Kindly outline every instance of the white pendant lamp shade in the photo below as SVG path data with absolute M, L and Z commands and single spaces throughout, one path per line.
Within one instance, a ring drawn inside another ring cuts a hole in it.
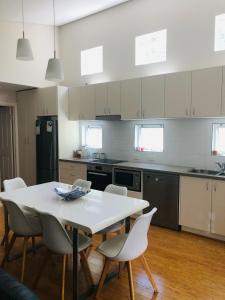
M 18 39 L 17 44 L 17 48 L 16 57 L 18 60 L 22 60 L 27 61 L 33 60 L 33 55 L 31 47 L 30 42 L 29 40 L 23 37 L 23 38 Z
M 24 9 L 23 0 L 22 1 L 22 18 L 23 34 L 22 38 L 19 38 L 17 42 L 17 47 L 16 58 L 19 60 L 28 61 L 33 60 L 33 55 L 30 42 L 29 40 L 25 38 L 24 29 Z
M 53 0 L 53 12 L 54 30 L 54 57 L 49 59 L 45 77 L 46 80 L 55 82 L 59 82 L 63 80 L 64 78 L 63 70 L 60 59 L 56 58 L 56 54 L 55 39 L 55 0 Z
M 49 81 L 58 82 L 62 81 L 64 78 L 63 70 L 62 67 L 61 62 L 54 54 L 54 58 L 50 58 L 48 61 L 48 62 L 45 79 Z

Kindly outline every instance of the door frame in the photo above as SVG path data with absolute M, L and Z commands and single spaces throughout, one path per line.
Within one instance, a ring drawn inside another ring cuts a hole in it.
M 12 114 L 13 130 L 14 128 L 12 135 L 13 133 L 13 149 L 14 163 L 14 172 L 15 176 L 18 176 L 19 172 L 19 161 L 18 157 L 19 153 L 18 144 L 18 128 L 17 111 L 17 104 L 15 103 L 8 103 L 1 101 L 0 102 L 0 106 L 8 107 L 12 108 Z

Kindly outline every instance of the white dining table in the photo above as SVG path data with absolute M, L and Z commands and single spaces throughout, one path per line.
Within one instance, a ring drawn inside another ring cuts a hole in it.
M 54 189 L 57 187 L 66 188 L 72 187 L 64 183 L 54 182 L 41 184 L 19 189 L 13 191 L 0 193 L 0 200 L 4 202 L 4 200 L 10 200 L 18 204 L 20 207 L 37 211 L 51 214 L 58 218 L 62 223 L 71 225 L 73 228 L 73 257 L 74 261 L 73 266 L 73 300 L 79 300 L 78 271 L 78 230 L 83 230 L 87 233 L 93 234 L 115 223 L 124 219 L 127 220 L 127 232 L 129 229 L 129 220 L 130 216 L 144 209 L 150 205 L 147 201 L 125 196 L 122 196 L 92 189 L 88 194 L 78 199 L 67 202 L 55 193 Z

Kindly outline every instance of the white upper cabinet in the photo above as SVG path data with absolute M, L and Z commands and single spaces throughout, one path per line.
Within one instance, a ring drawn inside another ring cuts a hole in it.
M 142 81 L 142 112 L 141 116 L 143 119 L 146 118 L 151 118 L 164 117 L 164 87 L 165 81 L 164 76 L 150 76 L 152 77 L 143 78 Z
M 190 117 L 192 113 L 191 108 L 191 72 L 181 72 L 179 73 L 174 73 L 166 75 L 165 82 L 165 117 L 172 118 L 177 118 Z
M 80 119 L 83 120 L 95 120 L 95 90 L 94 85 L 88 85 L 90 86 L 85 86 L 80 88 Z
M 45 88 L 37 89 L 35 92 L 37 99 L 37 115 L 40 116 L 53 116 L 58 114 L 58 105 L 57 98 L 58 100 L 57 91 L 57 87 L 48 87 L 50 88 Z
M 222 67 L 216 67 L 212 68 L 194 71 L 192 73 L 192 115 L 195 117 L 210 117 L 221 116 L 222 87 Z
M 108 114 L 111 115 L 121 115 L 121 87 L 120 82 L 112 82 L 107 84 L 108 105 Z
M 80 88 L 78 87 L 72 87 L 74 88 L 69 88 L 68 94 L 69 96 L 69 119 L 72 120 L 79 120 L 80 118 Z
M 96 116 L 99 116 L 108 114 L 108 108 L 107 91 L 107 84 L 103 83 L 104 84 L 99 84 L 95 85 L 95 104 Z
M 222 92 L 222 104 L 221 115 L 224 116 L 225 116 L 225 67 L 223 67 L 223 77 Z
M 122 119 L 126 120 L 133 119 L 141 119 L 141 79 L 132 79 L 130 80 L 126 80 L 121 82 L 121 115 Z

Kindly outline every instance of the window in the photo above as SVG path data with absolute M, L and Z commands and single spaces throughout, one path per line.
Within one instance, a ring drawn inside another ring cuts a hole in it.
M 82 129 L 82 146 L 86 146 L 89 148 L 97 149 L 101 149 L 102 147 L 102 127 L 100 126 L 83 126 Z
M 225 156 L 225 123 L 220 123 L 222 124 L 213 124 L 213 130 L 212 147 L 212 154 L 214 155 L 218 155 Z
M 166 61 L 166 54 L 167 34 L 167 29 L 147 34 L 136 37 L 135 42 L 135 64 L 138 65 L 142 65 Z
M 163 132 L 164 128 L 162 124 L 158 124 L 160 125 L 136 125 L 135 128 L 135 149 L 138 151 L 144 151 L 159 152 L 163 152 Z
M 82 76 L 87 75 L 104 72 L 103 71 L 103 46 L 99 46 L 99 47 L 89 49 L 81 51 L 81 74 Z
M 225 14 L 220 14 L 222 15 L 217 15 L 215 18 L 215 37 L 214 50 L 216 51 L 220 51 L 225 50 Z

